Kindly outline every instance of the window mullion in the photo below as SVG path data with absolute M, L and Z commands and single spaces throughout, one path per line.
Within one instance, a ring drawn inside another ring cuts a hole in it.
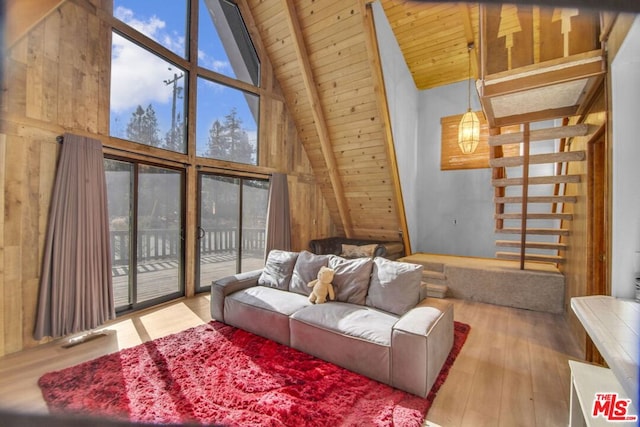
M 186 119 L 187 127 L 187 153 L 191 164 L 195 164 L 196 152 L 196 114 L 197 80 L 198 42 L 198 26 L 199 0 L 190 0 L 189 5 L 189 33 L 188 37 L 189 43 L 189 72 L 187 108 L 187 115 Z

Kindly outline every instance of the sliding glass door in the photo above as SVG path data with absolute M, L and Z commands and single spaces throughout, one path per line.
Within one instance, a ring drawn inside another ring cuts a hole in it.
M 267 180 L 253 179 L 201 173 L 199 177 L 198 271 L 197 276 L 196 291 L 200 292 L 208 290 L 212 281 L 229 275 L 261 268 L 264 264 L 266 221 L 269 182 Z
M 120 312 L 144 307 L 184 295 L 183 266 L 184 253 L 183 236 L 184 177 L 182 171 L 159 166 L 138 163 L 116 159 L 105 159 L 111 241 L 113 285 L 116 310 Z

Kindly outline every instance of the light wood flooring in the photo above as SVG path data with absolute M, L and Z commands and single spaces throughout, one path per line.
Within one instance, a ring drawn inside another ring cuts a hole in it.
M 580 358 L 579 350 L 571 340 L 568 328 L 562 316 L 452 299 L 454 306 L 455 320 L 471 324 L 471 332 L 446 381 L 440 390 L 428 415 L 429 423 L 445 426 L 509 426 L 564 426 L 568 425 L 570 376 L 567 360 Z M 109 353 L 210 321 L 208 294 L 202 294 L 192 298 L 178 300 L 158 307 L 129 315 L 107 325 L 108 334 L 68 349 L 61 348 L 61 340 L 0 358 L 0 409 L 33 413 L 46 413 L 47 409 L 37 385 L 38 378 L 48 371 L 61 369 Z

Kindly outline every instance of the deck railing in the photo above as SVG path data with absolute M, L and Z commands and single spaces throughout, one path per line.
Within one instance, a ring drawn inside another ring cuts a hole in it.
M 157 260 L 178 258 L 181 245 L 181 235 L 179 231 L 174 229 L 148 229 L 139 231 L 137 254 L 138 263 Z M 202 229 L 200 241 L 200 254 L 204 255 L 237 250 L 238 232 L 237 228 L 212 228 L 208 229 Z M 110 235 L 111 257 L 113 266 L 128 265 L 130 261 L 131 247 L 129 230 L 111 230 Z M 256 252 L 265 251 L 265 229 L 244 228 L 242 235 L 242 251 Z

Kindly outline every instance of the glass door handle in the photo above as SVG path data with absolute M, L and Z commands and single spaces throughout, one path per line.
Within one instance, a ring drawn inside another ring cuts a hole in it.
M 205 235 L 205 230 L 200 226 L 198 226 L 198 239 L 202 239 Z

